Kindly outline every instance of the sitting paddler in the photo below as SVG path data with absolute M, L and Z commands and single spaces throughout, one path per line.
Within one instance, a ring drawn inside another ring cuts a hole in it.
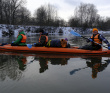
M 12 42 L 11 45 L 12 46 L 26 46 L 26 40 L 27 38 L 23 29 L 22 27 L 19 31 L 19 33 L 17 37 L 17 40 Z
M 42 29 L 40 29 L 39 32 L 40 33 L 39 42 L 38 43 L 34 43 L 34 46 L 41 47 L 46 46 L 46 45 L 48 41 L 48 35 L 47 37 L 48 34 Z
M 87 38 L 87 42 L 91 42 L 91 45 L 87 45 L 80 47 L 79 48 L 79 49 L 92 50 L 98 50 L 102 48 L 101 44 L 102 46 L 102 41 L 107 44 L 109 51 L 110 49 L 110 44 L 106 38 L 102 35 L 98 33 L 98 29 L 97 28 L 93 28 L 92 32 L 93 34 L 88 40 Z
M 66 38 L 64 39 L 59 40 L 61 39 L 53 39 L 48 42 L 46 46 L 49 47 L 59 47 L 66 48 L 70 48 L 70 45 L 67 41 L 69 40 Z

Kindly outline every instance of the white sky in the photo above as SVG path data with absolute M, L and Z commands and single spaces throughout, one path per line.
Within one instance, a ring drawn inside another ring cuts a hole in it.
M 74 16 L 74 9 L 80 5 L 80 3 L 88 3 L 93 4 L 97 7 L 95 8 L 98 9 L 98 14 L 100 14 L 102 16 L 107 17 L 105 16 L 110 17 L 110 0 L 26 0 L 27 2 L 26 6 L 28 10 L 29 9 L 31 13 L 32 14 L 33 14 L 35 10 L 39 8 L 41 5 L 50 4 L 56 7 L 58 14 L 58 16 L 66 20 L 70 19 L 68 18 L 71 17 L 73 14 Z

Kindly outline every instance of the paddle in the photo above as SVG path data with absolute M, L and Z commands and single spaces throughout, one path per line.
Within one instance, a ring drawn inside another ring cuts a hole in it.
M 26 44 L 28 48 L 32 48 L 32 45 L 30 44 Z
M 70 75 L 72 75 L 76 73 L 74 72 L 84 69 L 89 67 L 83 67 L 85 68 L 81 68 L 75 69 L 71 71 L 70 70 Z
M 28 63 L 26 64 L 29 64 L 36 60 L 35 58 Z
M 72 29 L 70 33 L 75 36 L 81 37 L 85 39 L 89 39 L 87 38 L 83 36 L 82 36 L 78 33 L 73 30 Z M 97 43 L 93 41 L 90 42 L 92 42 L 99 45 L 104 47 L 108 49 L 108 47 L 104 46 L 101 44 Z

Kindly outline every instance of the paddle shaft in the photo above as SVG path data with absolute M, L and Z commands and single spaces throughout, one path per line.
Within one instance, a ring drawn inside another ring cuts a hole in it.
M 84 39 L 88 39 L 89 41 L 89 39 L 83 36 L 82 36 L 78 33 L 73 30 L 69 33 L 71 33 L 73 35 L 84 38 Z M 104 46 L 101 44 L 97 43 L 93 41 L 90 41 L 96 44 L 104 47 L 108 49 L 108 47 Z
M 71 75 L 78 71 L 82 70 L 83 69 L 87 68 L 89 67 L 85 67 L 81 68 L 75 69 L 71 71 L 70 72 Z
M 97 43 L 93 41 L 90 42 L 92 42 L 99 45 L 104 47 L 107 48 L 109 48 L 101 44 Z M 83 36 L 81 36 L 82 38 L 86 39 L 90 40 L 89 39 Z

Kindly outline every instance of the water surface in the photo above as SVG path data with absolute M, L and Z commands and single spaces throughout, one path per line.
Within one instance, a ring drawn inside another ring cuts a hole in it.
M 104 92 L 109 93 L 110 89 L 109 87 L 110 85 L 110 64 L 109 66 L 110 60 L 110 56 L 106 57 L 102 56 L 81 56 L 73 55 L 75 56 L 69 55 L 71 56 L 61 55 L 56 55 L 50 54 L 52 55 L 44 54 L 24 54 L 6 53 L 2 52 L 1 54 L 0 52 L 0 89 L 1 93 L 106 93 Z M 82 45 L 86 44 L 86 41 L 80 38 L 74 37 L 75 38 L 71 37 L 69 42 L 74 46 L 75 45 L 79 46 Z M 54 38 L 63 38 L 66 36 L 50 36 L 49 39 Z M 35 40 L 27 38 L 32 41 L 27 41 L 32 44 Z M 109 37 L 105 37 L 109 40 L 110 40 Z M 8 39 L 5 41 L 9 42 Z

